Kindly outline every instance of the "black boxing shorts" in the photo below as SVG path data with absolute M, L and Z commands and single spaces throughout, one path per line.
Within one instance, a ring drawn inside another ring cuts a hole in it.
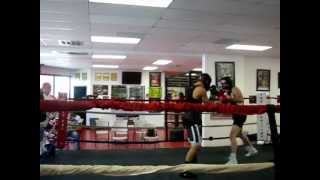
M 201 145 L 202 139 L 202 134 L 201 125 L 195 124 L 193 125 L 192 125 L 187 128 L 188 140 L 191 145 Z
M 237 125 L 238 127 L 242 128 L 244 123 L 245 123 L 247 116 L 245 115 L 234 114 L 233 116 L 232 114 L 233 124 L 233 125 Z
M 186 126 L 188 136 L 188 140 L 191 144 L 192 145 L 200 145 L 202 141 L 202 133 L 201 124 L 202 126 L 201 113 L 199 112 L 186 112 L 184 118 L 183 117 L 185 128 Z

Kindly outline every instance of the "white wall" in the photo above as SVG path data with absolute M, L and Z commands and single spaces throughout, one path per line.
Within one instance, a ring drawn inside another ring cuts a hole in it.
M 280 94 L 280 90 L 278 87 L 278 72 L 280 72 L 280 59 L 261 58 L 247 57 L 246 56 L 244 63 L 245 67 L 245 71 L 244 76 L 246 77 L 245 82 L 244 80 L 245 85 L 243 89 L 244 96 L 248 97 L 250 95 L 255 95 L 256 93 L 256 73 L 257 69 L 266 69 L 271 70 L 270 94 L 270 96 L 275 97 Z
M 280 94 L 280 90 L 277 86 L 278 80 L 277 76 L 280 71 L 280 59 L 276 59 L 257 57 L 234 56 L 220 55 L 212 55 L 204 54 L 202 57 L 202 66 L 203 72 L 209 73 L 212 78 L 212 83 L 215 84 L 215 62 L 220 61 L 230 61 L 235 62 L 235 72 L 236 86 L 240 88 L 245 98 L 251 95 L 257 95 L 256 86 L 256 69 L 267 69 L 271 70 L 271 79 L 270 96 L 275 97 Z M 232 123 L 232 119 L 218 120 L 210 120 L 210 116 L 206 114 L 203 114 L 203 125 L 230 125 L 230 126 L 209 128 L 203 128 L 203 137 L 209 137 L 211 136 L 215 138 L 220 137 L 228 137 L 229 135 L 230 128 Z M 228 139 L 225 140 L 205 141 L 203 143 L 204 146 L 222 146 L 230 144 Z M 257 125 L 244 125 L 243 129 L 249 132 L 249 134 L 255 134 L 257 131 Z M 246 123 L 256 123 L 257 118 L 256 115 L 249 115 L 247 119 Z M 276 114 L 278 124 L 280 124 L 280 115 Z M 270 101 L 274 104 L 276 104 L 276 100 Z M 248 104 L 248 100 L 245 100 L 245 103 Z
M 231 62 L 235 62 L 235 71 L 236 87 L 237 85 L 240 89 L 244 89 L 244 82 L 245 80 L 244 71 L 245 73 L 244 57 L 238 56 L 234 56 L 216 55 L 203 55 L 202 58 L 202 64 L 203 72 L 205 72 L 209 74 L 212 78 L 212 83 L 215 84 L 215 62 L 219 62 L 221 61 L 226 62 L 230 61 Z
M 249 57 L 245 57 L 245 62 L 244 60 L 245 68 L 245 72 L 244 76 L 246 77 L 244 89 L 243 93 L 246 98 L 250 95 L 256 95 L 257 91 L 256 90 L 256 70 L 259 69 L 266 69 L 271 70 L 270 92 L 268 92 L 270 97 L 277 97 L 277 95 L 280 95 L 280 90 L 278 87 L 278 72 L 280 72 L 280 59 L 270 58 Z M 255 115 L 253 116 L 248 116 L 248 122 L 256 122 L 257 118 Z M 276 113 L 276 120 L 278 125 L 280 125 L 280 113 Z M 251 128 L 246 127 L 249 131 L 250 132 L 256 132 L 256 126 L 251 126 Z M 273 99 L 271 99 L 271 104 L 277 104 L 277 100 Z M 278 132 L 280 132 L 280 128 L 278 128 Z
M 280 72 L 280 59 L 276 59 L 256 57 L 231 56 L 221 55 L 203 55 L 202 60 L 202 67 L 205 72 L 210 74 L 212 78 L 213 82 L 211 83 L 215 83 L 215 62 L 220 61 L 228 61 L 235 62 L 235 71 L 236 85 L 242 90 L 243 94 L 247 97 L 250 95 L 256 95 L 256 69 L 267 69 L 271 70 L 271 79 L 270 96 L 276 96 L 280 94 L 280 90 L 277 86 L 278 81 L 277 76 L 278 72 Z
M 61 68 L 49 66 L 45 66 L 43 64 L 40 68 L 40 74 L 44 74 L 46 75 L 53 76 L 53 75 L 57 77 L 60 76 L 67 76 L 72 77 L 72 75 L 78 70 L 71 69 Z M 57 97 L 58 89 L 57 89 L 59 86 L 60 85 L 60 87 L 66 85 L 67 85 L 68 87 L 69 83 L 65 84 L 65 83 L 62 84 L 57 84 L 57 81 L 55 81 L 55 89 L 53 89 L 51 93 L 55 92 L 55 94 L 51 94 Z M 66 87 L 66 89 L 65 89 L 68 94 L 68 98 L 73 97 L 73 88 L 71 89 L 70 90 L 70 95 L 69 92 Z M 40 81 L 40 87 L 42 87 L 42 83 L 44 83 Z M 72 82 L 72 78 L 71 77 L 71 81 L 70 84 Z M 52 82 L 50 83 L 52 83 L 51 85 L 54 83 Z

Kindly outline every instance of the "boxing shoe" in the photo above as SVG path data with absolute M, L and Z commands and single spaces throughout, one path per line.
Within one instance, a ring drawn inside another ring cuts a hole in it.
M 234 159 L 233 158 L 229 159 L 229 161 L 225 164 L 227 165 L 231 165 L 238 164 L 238 163 L 237 159 Z
M 248 151 L 245 155 L 247 157 L 251 157 L 258 154 L 258 150 L 256 148 L 252 147 L 250 148 L 248 148 L 247 152 Z
M 237 157 L 236 159 L 236 154 L 235 153 L 231 153 L 229 157 L 229 161 L 225 164 L 227 165 L 236 164 L 238 164 Z

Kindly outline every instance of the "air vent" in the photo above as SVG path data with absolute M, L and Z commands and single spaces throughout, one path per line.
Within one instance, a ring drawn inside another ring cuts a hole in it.
M 83 44 L 83 42 L 82 41 L 78 41 L 66 40 L 58 40 L 59 44 L 59 45 L 64 46 L 82 46 Z
M 226 38 L 223 38 L 219 39 L 213 42 L 215 44 L 219 44 L 223 45 L 232 44 L 240 42 L 239 40 Z
M 40 46 L 43 46 L 41 45 L 46 46 L 47 46 L 47 45 L 44 39 L 40 39 Z

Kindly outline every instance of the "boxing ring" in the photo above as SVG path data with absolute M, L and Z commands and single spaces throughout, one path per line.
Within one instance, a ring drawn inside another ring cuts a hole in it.
M 251 115 L 268 113 L 271 134 L 273 158 L 273 162 L 246 163 L 237 165 L 211 164 L 177 164 L 177 162 L 170 165 L 163 165 L 155 164 L 153 165 L 136 163 L 131 165 L 123 165 L 85 164 L 85 162 L 78 163 L 77 165 L 68 162 L 62 163 L 65 165 L 57 164 L 40 164 L 40 176 L 44 177 L 62 175 L 71 176 L 69 175 L 78 176 L 82 175 L 97 176 L 132 176 L 154 174 L 179 173 L 187 170 L 192 172 L 206 174 L 247 173 L 264 170 L 270 170 L 270 168 L 274 170 L 275 177 L 278 177 L 279 173 L 279 153 L 280 139 L 277 131 L 277 127 L 275 117 L 275 113 L 280 113 L 280 105 L 234 105 L 210 103 L 200 104 L 195 104 L 182 101 L 139 101 L 107 100 L 82 100 L 78 101 L 40 101 L 40 110 L 43 112 L 59 112 L 59 118 L 57 126 L 58 133 L 57 140 L 57 147 L 61 148 L 65 147 L 67 127 L 68 113 L 74 111 L 83 111 L 93 108 L 110 109 L 119 109 L 127 111 L 142 111 L 157 112 L 162 111 L 181 112 L 188 111 L 211 112 L 215 112 L 227 114 L 240 114 Z M 206 140 L 212 140 L 212 137 L 207 137 Z M 184 156 L 186 152 L 182 152 L 181 155 Z M 113 142 L 105 142 L 109 143 Z

